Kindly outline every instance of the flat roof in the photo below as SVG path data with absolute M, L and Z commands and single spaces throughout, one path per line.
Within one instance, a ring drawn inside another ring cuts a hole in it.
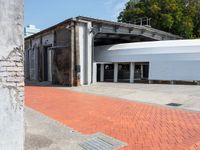
M 136 49 L 153 48 L 170 47 L 180 47 L 195 46 L 199 46 L 200 48 L 200 39 L 194 39 L 192 40 L 172 40 L 158 41 L 142 42 L 131 43 L 121 44 L 110 45 L 102 46 L 97 46 L 100 47 L 98 48 L 105 47 L 109 50 L 114 50 L 131 49 Z

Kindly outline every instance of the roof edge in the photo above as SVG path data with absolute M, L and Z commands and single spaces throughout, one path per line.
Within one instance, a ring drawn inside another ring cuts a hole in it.
M 144 26 L 137 25 L 128 23 L 124 23 L 112 21 L 100 19 L 93 18 L 89 17 L 81 16 L 76 16 L 78 17 L 73 17 L 65 20 L 52 26 L 40 31 L 40 32 L 37 33 L 32 35 L 25 38 L 25 40 L 27 40 L 44 33 L 54 29 L 58 26 L 69 22 L 72 21 L 77 21 L 81 19 L 83 20 L 99 23 L 103 23 L 113 25 L 124 27 L 135 28 L 143 29 L 152 31 L 153 32 L 157 32 L 159 35 L 159 33 L 167 36 L 171 36 L 178 39 L 183 39 L 183 37 L 167 32 L 153 28 Z

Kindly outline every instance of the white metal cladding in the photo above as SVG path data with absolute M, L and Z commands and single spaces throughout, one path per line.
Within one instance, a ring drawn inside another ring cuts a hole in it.
M 159 80 L 200 80 L 200 61 L 151 61 L 150 68 L 150 79 Z
M 98 62 L 150 62 L 149 79 L 152 80 L 200 80 L 200 40 L 175 40 L 173 41 L 167 41 L 145 42 L 133 43 L 123 44 L 95 47 L 95 61 Z

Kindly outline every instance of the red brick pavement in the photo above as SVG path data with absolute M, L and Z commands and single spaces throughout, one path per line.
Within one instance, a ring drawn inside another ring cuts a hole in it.
M 67 125 L 68 126 L 85 134 L 90 134 L 98 132 L 102 132 L 106 134 L 128 143 L 128 146 L 123 150 L 200 150 L 200 114 L 198 113 L 189 112 L 173 109 L 150 105 L 113 98 L 88 94 L 75 92 L 53 88 L 41 87 L 29 87 L 25 87 L 26 105 L 46 115 Z

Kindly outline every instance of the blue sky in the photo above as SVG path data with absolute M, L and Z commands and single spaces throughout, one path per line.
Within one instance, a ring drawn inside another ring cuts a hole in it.
M 124 9 L 125 3 L 129 0 L 69 0 L 25 0 L 25 26 L 29 24 L 35 24 L 37 28 L 44 29 L 57 23 L 69 18 L 81 15 L 81 16 L 85 16 L 98 18 L 117 21 L 116 20 L 118 19 L 116 19 L 120 11 Z

